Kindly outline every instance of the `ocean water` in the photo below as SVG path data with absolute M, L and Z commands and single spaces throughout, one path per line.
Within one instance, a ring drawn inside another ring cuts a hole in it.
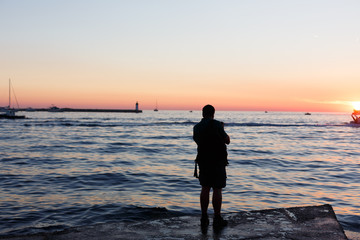
M 149 219 L 160 216 L 175 216 L 187 214 L 199 214 L 199 182 L 193 175 L 196 146 L 192 139 L 192 128 L 201 118 L 201 111 L 145 111 L 141 113 L 67 113 L 25 112 L 28 118 L 23 120 L 0 120 L 0 236 L 52 231 L 91 224 Z M 360 232 L 360 128 L 348 124 L 351 119 L 349 114 L 312 113 L 309 117 L 301 113 L 277 112 L 219 112 L 214 116 L 225 123 L 225 129 L 232 139 L 228 147 L 229 161 L 227 186 L 223 194 L 223 212 L 231 212 L 286 207 L 331 204 L 345 231 Z

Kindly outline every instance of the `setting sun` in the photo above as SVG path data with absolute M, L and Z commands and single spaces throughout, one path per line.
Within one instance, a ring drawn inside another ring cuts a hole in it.
M 352 105 L 355 110 L 360 110 L 360 101 L 356 102 L 352 102 Z

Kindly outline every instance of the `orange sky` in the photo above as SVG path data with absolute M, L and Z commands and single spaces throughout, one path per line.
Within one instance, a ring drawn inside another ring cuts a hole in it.
M 332 112 L 352 112 L 351 101 L 360 101 L 360 33 L 358 29 L 360 2 L 351 0 L 345 4 L 341 1 L 248 1 L 163 1 L 150 2 L 137 0 L 126 2 L 120 1 L 90 2 L 84 5 L 80 0 L 62 2 L 61 6 L 49 1 L 24 2 L 5 0 L 0 3 L 0 25 L 3 34 L 0 43 L 0 106 L 8 106 L 8 79 L 11 78 L 20 107 L 48 107 L 53 104 L 59 107 L 88 108 L 133 108 L 137 100 L 141 109 L 154 109 L 157 100 L 159 109 L 199 110 L 205 104 L 213 104 L 217 110 L 230 110 Z

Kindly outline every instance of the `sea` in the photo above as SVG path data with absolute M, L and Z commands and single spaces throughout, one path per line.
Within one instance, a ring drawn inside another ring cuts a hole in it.
M 193 126 L 201 120 L 201 111 L 149 111 L 139 113 L 91 113 L 69 112 L 18 112 L 28 118 L 13 120 L 0 119 L 0 237 L 57 231 L 76 226 L 83 226 L 100 223 L 131 222 L 156 218 L 200 214 L 199 198 L 200 188 L 198 180 L 193 176 L 196 145 L 192 138 Z M 217 111 L 214 118 L 225 123 L 225 130 L 232 140 L 228 148 L 229 161 L 227 185 L 223 193 L 223 213 L 277 208 L 331 204 L 339 221 L 346 232 L 360 234 L 360 126 L 349 124 L 351 118 L 349 113 L 313 113 L 306 115 L 301 112 L 263 112 Z

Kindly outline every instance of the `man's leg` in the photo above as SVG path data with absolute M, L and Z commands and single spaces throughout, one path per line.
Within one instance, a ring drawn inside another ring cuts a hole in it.
M 216 188 L 214 188 L 213 191 L 212 206 L 213 204 L 214 212 L 215 216 L 220 216 L 221 212 L 222 200 L 222 189 Z
M 206 187 L 202 186 L 202 188 L 200 196 L 200 202 L 202 214 L 203 217 L 207 216 L 207 212 L 209 203 L 209 199 L 210 187 Z
M 227 220 L 224 220 L 221 216 L 222 197 L 222 189 L 220 188 L 216 188 L 214 189 L 213 190 L 213 197 L 212 202 L 214 210 L 214 218 L 213 227 L 216 228 L 221 228 L 226 226 L 227 224 Z

